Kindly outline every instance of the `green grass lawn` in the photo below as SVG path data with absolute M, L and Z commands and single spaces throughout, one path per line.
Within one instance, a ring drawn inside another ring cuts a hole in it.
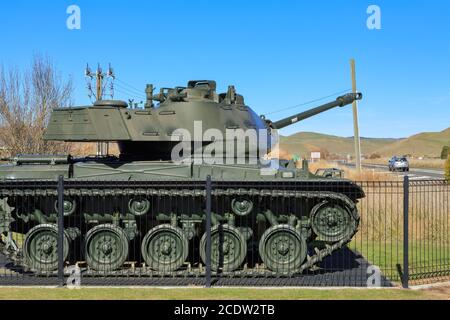
M 367 241 L 355 240 L 350 243 L 349 248 L 357 251 L 363 255 L 370 263 L 379 267 L 384 275 L 388 277 L 393 281 L 400 281 L 399 275 L 395 264 L 399 264 L 403 267 L 403 246 L 401 241 L 395 243 L 380 241 Z M 446 246 L 440 246 L 434 243 L 423 241 L 411 241 L 409 248 L 409 257 L 410 275 L 432 272 L 436 272 L 440 270 L 447 270 L 450 263 L 450 247 Z
M 380 289 L 345 289 L 339 290 L 323 289 L 263 289 L 241 288 L 213 288 L 209 289 L 201 288 L 186 288 L 168 289 L 146 288 L 84 288 L 78 289 L 56 288 L 0 288 L 0 300 L 13 299 L 20 299 L 31 300 L 35 299 L 58 300 L 84 299 L 89 300 L 120 300 L 124 299 L 131 300 L 177 300 L 181 299 L 196 300 L 210 299 L 215 300 L 246 300 L 250 299 L 263 300 L 271 300 L 326 299 L 374 300 L 377 299 L 444 299 L 448 299 L 448 295 L 426 290 Z

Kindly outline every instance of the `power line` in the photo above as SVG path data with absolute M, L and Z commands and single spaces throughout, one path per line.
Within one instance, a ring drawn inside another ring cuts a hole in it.
M 120 89 L 116 88 L 115 91 L 124 95 L 140 98 L 140 99 L 145 100 L 145 97 L 141 95 L 136 95 L 138 94 L 128 91 L 127 91 L 121 88 Z
M 141 91 L 143 90 L 139 91 L 132 89 L 130 89 L 124 86 L 119 84 L 120 83 L 116 83 L 116 85 L 124 90 L 129 91 L 127 92 L 131 92 L 135 94 L 143 95 L 143 91 Z
M 130 90 L 116 83 L 116 90 L 123 93 L 130 94 L 137 97 L 144 98 L 146 97 L 141 93 L 143 92 L 139 93 Z
M 313 103 L 332 97 L 338 95 L 350 92 L 353 89 L 347 89 L 337 92 L 333 93 L 329 95 L 316 99 L 306 102 L 292 106 L 279 109 L 275 111 L 265 114 L 266 115 L 270 115 L 278 113 L 292 109 L 296 108 Z
M 142 93 L 143 91 L 142 89 L 138 89 L 135 87 L 120 79 L 116 78 L 116 80 L 122 84 L 122 85 L 127 87 L 131 89 L 132 91 L 136 91 Z
M 132 97 L 139 98 L 141 100 L 146 100 L 142 97 L 139 97 L 129 93 L 118 90 L 116 90 L 118 93 L 124 96 L 128 97 Z

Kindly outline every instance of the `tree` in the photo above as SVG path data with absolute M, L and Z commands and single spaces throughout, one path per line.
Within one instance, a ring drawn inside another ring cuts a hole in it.
M 449 155 L 446 161 L 445 166 L 445 176 L 448 182 L 449 181 L 450 183 L 450 155 Z
M 71 79 L 63 80 L 54 63 L 47 57 L 35 54 L 30 67 L 21 72 L 17 67 L 6 70 L 0 65 L 0 126 L 3 132 L 0 138 L 0 144 L 7 150 L 10 155 L 21 154 L 39 154 L 65 152 L 69 152 L 69 144 L 62 142 L 43 141 L 43 135 L 48 123 L 51 112 L 54 108 L 70 105 L 73 88 Z
M 330 154 L 328 150 L 325 148 L 320 148 L 319 150 L 321 159 L 324 160 L 328 159 L 330 158 Z
M 448 146 L 444 146 L 441 153 L 441 159 L 445 160 L 446 159 L 447 159 L 450 154 L 450 147 Z

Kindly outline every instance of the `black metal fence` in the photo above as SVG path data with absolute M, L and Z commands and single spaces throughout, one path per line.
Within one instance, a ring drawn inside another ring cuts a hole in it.
M 209 178 L 204 181 L 141 182 L 137 181 L 94 182 L 90 181 L 20 181 L 2 182 L 0 186 L 0 226 L 2 234 L 0 261 L 0 285 L 142 285 L 262 286 L 405 286 L 437 281 L 450 278 L 450 185 L 443 180 L 409 180 L 406 176 L 404 181 L 370 181 L 356 183 L 366 193 L 362 199 L 355 188 L 313 182 L 303 185 L 269 183 L 217 181 Z M 312 190 L 317 191 L 326 198 L 318 198 Z M 346 194 L 345 199 L 335 195 Z

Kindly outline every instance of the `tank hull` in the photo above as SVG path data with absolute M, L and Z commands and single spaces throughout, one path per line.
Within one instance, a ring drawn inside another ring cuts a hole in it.
M 316 177 L 304 169 L 296 169 L 290 162 L 277 169 L 263 168 L 252 165 L 210 165 L 178 164 L 168 161 L 146 162 L 96 161 L 76 161 L 70 164 L 36 164 L 0 166 L 1 201 L 0 205 L 2 232 L 6 234 L 20 234 L 26 239 L 14 253 L 5 249 L 18 265 L 39 273 L 53 273 L 55 252 L 40 257 L 42 250 L 35 249 L 42 237 L 54 234 L 57 221 L 57 192 L 56 177 L 61 173 L 64 177 L 65 201 L 64 205 L 66 238 L 69 248 L 66 258 L 68 264 L 86 261 L 90 273 L 115 273 L 130 269 L 126 261 L 134 261 L 150 275 L 165 275 L 203 273 L 201 265 L 205 263 L 206 242 L 205 183 L 207 175 L 212 177 L 212 210 L 213 272 L 228 274 L 259 271 L 268 276 L 300 273 L 313 267 L 325 257 L 349 242 L 358 229 L 359 217 L 356 207 L 357 200 L 365 196 L 363 190 L 350 180 Z M 232 253 L 225 252 L 220 241 L 233 248 Z M 285 245 L 278 244 L 288 238 Z M 106 238 L 111 240 L 106 243 L 101 240 Z M 106 254 L 109 260 L 101 259 Z

